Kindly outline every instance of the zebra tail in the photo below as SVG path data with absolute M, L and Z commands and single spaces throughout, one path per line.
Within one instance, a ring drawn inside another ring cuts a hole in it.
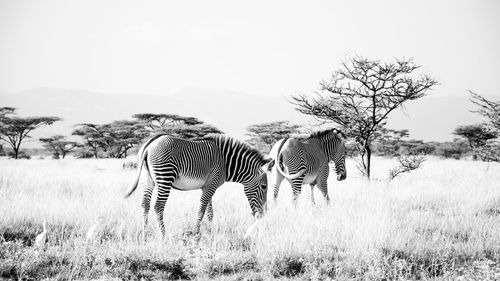
M 305 173 L 305 171 L 304 169 L 295 174 L 287 174 L 287 173 L 283 171 L 281 167 L 283 166 L 282 159 L 281 150 L 283 146 L 288 139 L 286 137 L 280 145 L 278 149 L 276 163 L 277 169 L 285 178 L 290 179 L 294 179 L 299 177 Z
M 125 198 L 128 198 L 136 189 L 137 188 L 141 173 L 143 165 L 145 161 L 147 154 L 147 148 L 152 142 L 160 137 L 166 135 L 164 134 L 157 134 L 145 142 L 139 151 L 139 153 L 142 153 L 140 158 L 138 160 L 138 173 L 136 179 L 125 196 Z
M 135 180 L 127 193 L 126 192 L 125 198 L 128 198 L 136 189 L 138 185 L 142 169 L 145 159 L 147 155 L 147 151 L 144 151 L 139 161 L 140 161 L 139 165 L 138 166 L 138 172 Z

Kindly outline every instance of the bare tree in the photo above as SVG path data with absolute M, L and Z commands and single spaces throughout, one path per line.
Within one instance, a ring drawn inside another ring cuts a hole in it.
M 349 136 L 355 138 L 359 145 L 361 169 L 366 177 L 370 178 L 371 157 L 372 153 L 371 142 L 375 139 L 377 131 L 384 125 L 389 114 L 394 110 L 402 106 L 406 101 L 419 99 L 425 95 L 426 91 L 436 85 L 437 81 L 427 75 L 423 75 L 417 78 L 412 77 L 413 72 L 419 68 L 412 60 L 401 60 L 397 59 L 393 62 L 385 63 L 378 60 L 371 60 L 360 57 L 355 57 L 342 64 L 340 69 L 334 72 L 331 80 L 321 82 L 321 91 L 316 93 L 317 97 L 311 99 L 303 95 L 293 96 L 291 101 L 299 112 L 313 116 L 324 122 L 332 122 L 342 126 L 343 131 Z
M 471 94 L 471 102 L 479 107 L 472 112 L 478 113 L 488 119 L 490 123 L 496 130 L 500 130 L 500 101 L 496 102 L 486 99 L 480 95 L 471 91 L 468 92 Z
M 472 112 L 478 113 L 487 119 L 492 129 L 496 132 L 497 136 L 500 134 L 500 101 L 492 101 L 487 99 L 476 93 L 469 91 L 471 95 L 471 102 L 478 106 L 478 108 Z M 480 157 L 484 161 L 491 161 L 500 162 L 500 145 L 497 141 L 489 141 L 481 147 L 474 150 L 474 155 Z
M 49 125 L 56 121 L 62 120 L 58 117 L 26 117 L 26 118 L 14 116 L 15 112 L 15 108 L 9 107 L 0 108 L 0 139 L 8 143 L 12 148 L 14 152 L 14 158 L 17 159 L 19 155 L 20 146 L 25 139 L 30 137 L 29 134 L 35 129 L 43 125 Z

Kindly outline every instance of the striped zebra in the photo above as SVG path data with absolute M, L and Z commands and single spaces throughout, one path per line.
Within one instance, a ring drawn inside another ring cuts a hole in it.
M 271 176 L 274 183 L 274 200 L 276 200 L 279 192 L 280 185 L 284 178 L 288 180 L 292 188 L 294 203 L 301 191 L 301 186 L 305 184 L 309 184 L 311 189 L 311 200 L 314 204 L 313 188 L 314 189 L 315 184 L 328 202 L 330 200 L 328 195 L 327 182 L 329 174 L 329 162 L 333 161 L 335 164 L 335 170 L 339 181 L 346 179 L 345 154 L 346 154 L 345 141 L 345 135 L 339 130 L 333 129 L 313 133 L 305 140 L 300 140 L 292 138 L 288 138 L 280 140 L 274 145 L 270 153 L 270 157 L 276 160 Z
M 223 135 L 216 135 L 207 137 L 194 141 L 163 135 L 157 135 L 145 142 L 140 149 L 138 155 L 138 174 L 126 197 L 130 196 L 137 188 L 143 165 L 148 173 L 148 183 L 145 187 L 142 202 L 144 210 L 144 228 L 148 223 L 148 216 L 153 188 L 157 186 L 157 197 L 154 207 L 162 236 L 166 235 L 163 219 L 164 208 L 170 192 L 171 188 L 184 191 L 189 190 L 202 189 L 200 204 L 195 230 L 198 234 L 201 222 L 206 210 L 209 221 L 213 219 L 212 197 L 218 187 L 227 182 L 235 182 L 243 184 L 245 194 L 248 200 L 253 215 L 258 217 L 266 210 L 267 192 L 267 176 L 263 166 L 270 163 L 272 159 L 266 159 L 256 150 L 244 143 Z

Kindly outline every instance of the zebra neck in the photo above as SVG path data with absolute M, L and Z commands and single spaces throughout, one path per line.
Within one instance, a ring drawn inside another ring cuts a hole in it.
M 251 173 L 258 165 L 258 164 L 254 156 L 246 151 L 232 151 L 228 152 L 224 158 L 226 175 L 226 181 L 232 182 L 245 183 L 251 178 Z
M 332 162 L 335 149 L 335 145 L 333 141 L 334 140 L 320 140 L 319 142 L 323 152 L 330 162 L 331 160 Z
M 252 179 L 253 174 L 265 161 L 263 157 L 259 152 L 243 143 L 230 138 L 222 137 L 215 137 L 214 140 L 216 145 L 220 151 L 222 160 L 225 167 L 225 180 L 228 181 L 242 183 L 244 184 Z

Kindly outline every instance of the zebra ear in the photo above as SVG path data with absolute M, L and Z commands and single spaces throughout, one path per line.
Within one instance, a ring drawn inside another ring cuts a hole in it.
M 275 160 L 271 158 L 267 158 L 269 159 L 266 159 L 266 162 L 262 167 L 265 172 L 271 171 L 271 170 L 275 164 Z
M 337 134 L 338 138 L 342 139 L 346 139 L 346 137 L 344 133 L 340 131 L 339 130 Z

